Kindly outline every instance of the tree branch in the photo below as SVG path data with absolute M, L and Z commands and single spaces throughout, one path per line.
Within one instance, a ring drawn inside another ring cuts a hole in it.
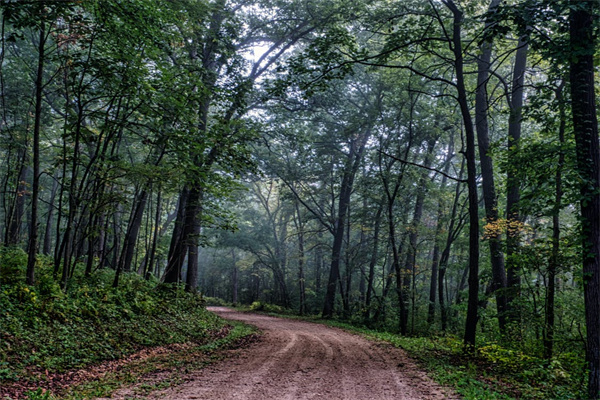
M 460 179 L 449 175 L 435 168 L 429 167 L 419 164 L 404 160 L 380 150 L 379 151 L 380 153 L 395 160 L 405 164 L 414 166 L 429 170 L 440 174 L 448 178 L 457 182 L 464 183 L 468 182 L 467 181 L 466 179 Z

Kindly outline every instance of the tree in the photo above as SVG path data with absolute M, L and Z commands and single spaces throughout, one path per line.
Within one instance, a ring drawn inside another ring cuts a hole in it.
M 35 281 L 35 266 L 38 247 L 38 216 L 40 165 L 40 136 L 42 112 L 42 101 L 44 73 L 44 69 L 46 42 L 48 37 L 45 16 L 41 16 L 40 20 L 38 46 L 38 62 L 35 81 L 35 107 L 33 137 L 33 177 L 31 206 L 30 229 L 28 248 L 28 260 L 26 276 L 26 280 L 29 285 L 33 285 Z M 44 13 L 40 6 L 40 12 Z
M 26 277 L 26 283 L 32 286 L 35 282 L 35 267 L 38 248 L 38 224 L 39 218 L 38 214 L 40 191 L 40 134 L 42 127 L 42 116 L 44 87 L 49 82 L 45 82 L 45 66 L 47 57 L 49 38 L 58 13 L 62 10 L 60 6 L 47 7 L 45 3 L 41 2 L 36 4 L 30 4 L 20 9 L 10 6 L 3 9 L 3 21 L 7 21 L 22 29 L 30 28 L 37 33 L 37 43 L 34 43 L 37 53 L 37 59 L 35 68 L 34 89 L 33 135 L 32 142 L 32 171 L 31 200 L 31 209 L 29 221 L 28 258 Z M 10 230 L 7 242 L 14 242 L 18 235 L 20 221 L 21 207 L 15 207 L 13 212 L 17 214 Z
M 507 176 L 507 194 L 506 203 L 507 237 L 506 247 L 507 259 L 507 278 L 508 302 L 512 309 L 509 312 L 509 319 L 514 322 L 519 316 L 512 306 L 512 301 L 519 297 L 520 283 L 518 264 L 515 259 L 519 249 L 520 234 L 523 218 L 520 212 L 520 186 L 513 169 L 509 169 Z M 518 41 L 514 64 L 509 107 L 510 107 L 507 146 L 509 155 L 518 153 L 520 147 L 525 76 L 529 43 L 527 36 L 521 36 Z
M 593 16 L 597 8 L 594 1 L 585 0 L 570 3 L 569 26 L 571 51 L 570 56 L 570 73 L 573 125 L 575 133 L 577 160 L 577 169 L 580 175 L 581 183 L 580 192 L 581 196 L 580 205 L 581 209 L 583 273 L 587 334 L 587 352 L 586 356 L 589 372 L 588 395 L 590 399 L 600 399 L 600 151 L 596 110 L 594 72 L 595 35 L 593 29 Z
M 489 105 L 487 88 L 490 77 L 492 50 L 491 38 L 487 38 L 480 46 L 481 55 L 477 59 L 477 83 L 475 107 L 475 121 L 482 179 L 482 192 L 486 216 L 486 221 L 489 226 L 494 226 L 498 224 L 499 218 L 498 202 L 494 177 L 493 162 L 490 153 L 490 144 L 488 119 Z M 501 237 L 499 232 L 495 230 L 488 237 L 490 255 L 492 267 L 492 282 L 491 289 L 496 295 L 496 299 L 499 327 L 501 331 L 505 330 L 506 324 L 507 302 L 506 294 L 507 280 L 505 268 L 504 256 L 501 246 Z M 500 0 L 491 0 L 488 10 L 488 15 L 495 13 L 500 3 Z M 489 15 L 484 28 L 484 34 L 493 27 L 493 20 Z
M 463 51 L 461 35 L 461 29 L 463 21 L 463 13 L 452 0 L 442 1 L 453 14 L 452 47 L 454 55 L 454 66 L 456 74 L 456 88 L 459 105 L 464 124 L 466 143 L 465 155 L 467 167 L 467 178 L 469 213 L 469 291 L 467 315 L 464 338 L 465 345 L 470 348 L 474 348 L 476 337 L 476 328 L 478 319 L 479 291 L 479 238 L 478 199 L 476 178 L 475 145 L 475 133 L 467 100 L 467 93 L 464 80 L 464 68 Z

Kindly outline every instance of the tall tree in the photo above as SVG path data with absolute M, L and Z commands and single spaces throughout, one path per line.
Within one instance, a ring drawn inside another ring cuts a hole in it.
M 464 14 L 456 5 L 453 0 L 442 0 L 453 16 L 453 27 L 451 39 L 451 44 L 454 55 L 454 65 L 456 76 L 456 88 L 458 101 L 464 124 L 466 143 L 465 155 L 467 167 L 467 178 L 469 213 L 469 251 L 468 300 L 467 317 L 465 325 L 464 343 L 469 348 L 473 348 L 476 343 L 476 331 L 478 319 L 479 291 L 479 231 L 478 208 L 478 199 L 476 178 L 477 172 L 476 166 L 475 139 L 475 133 L 469 108 L 465 80 L 463 50 L 461 34 Z
M 522 227 L 522 219 L 519 208 L 520 198 L 520 185 L 514 169 L 509 168 L 507 175 L 507 188 L 506 209 L 507 231 L 506 251 L 507 259 L 507 279 L 508 303 L 512 305 L 513 301 L 518 297 L 520 282 L 517 257 Z M 522 122 L 522 114 L 524 95 L 524 84 L 529 44 L 528 36 L 521 36 L 519 40 L 514 63 L 510 99 L 510 108 L 507 145 L 509 157 L 514 154 L 518 154 L 520 146 Z M 512 322 L 520 317 L 513 305 L 508 316 Z
M 416 198 L 414 207 L 413 216 L 409 229 L 409 238 L 405 264 L 403 274 L 403 280 L 404 312 L 405 316 L 401 318 L 408 322 L 409 303 L 408 305 L 409 292 L 411 293 L 413 313 L 412 314 L 412 326 L 411 330 L 414 330 L 414 311 L 415 305 L 414 296 L 416 295 L 410 285 L 412 280 L 414 286 L 415 275 L 416 271 L 417 247 L 419 236 L 419 230 L 423 213 L 424 203 L 427 192 L 427 184 L 428 176 L 426 170 L 430 169 L 433 159 L 433 154 L 435 146 L 437 142 L 437 138 L 432 136 L 427 141 L 427 147 L 423 162 L 424 169 L 421 173 L 418 183 L 419 191 Z
M 347 221 L 346 220 L 350 204 L 350 200 L 356 175 L 362 162 L 367 142 L 372 132 L 372 119 L 368 119 L 365 124 L 361 123 L 356 127 L 355 137 L 350 140 L 348 153 L 346 155 L 347 159 L 344 166 L 337 208 L 337 214 L 335 218 L 333 233 L 332 258 L 323 309 L 322 313 L 323 317 L 330 318 L 333 316 L 336 290 L 340 274 L 340 269 L 341 253 L 345 230 Z
M 563 177 L 565 162 L 565 150 L 566 112 L 565 110 L 566 106 L 563 96 L 564 86 L 564 79 L 555 90 L 555 94 L 559 109 L 559 151 L 555 176 L 555 195 L 552 213 L 552 249 L 548 266 L 548 284 L 545 309 L 546 314 L 544 342 L 544 354 L 547 359 L 551 359 L 554 351 L 555 311 L 556 283 L 559 266 L 561 229 L 560 222 L 560 212 L 563 205 Z
M 249 100 L 257 80 L 273 68 L 274 64 L 294 46 L 313 33 L 320 26 L 338 18 L 339 13 L 343 10 L 341 4 L 311 3 L 299 8 L 292 2 L 255 1 L 253 7 L 245 7 L 243 1 L 239 4 L 216 0 L 203 10 L 194 9 L 198 4 L 184 2 L 182 9 L 189 9 L 200 21 L 188 21 L 181 29 L 185 31 L 184 45 L 187 52 L 183 57 L 192 68 L 190 74 L 200 70 L 199 95 L 197 102 L 197 135 L 193 135 L 192 145 L 194 152 L 192 163 L 193 172 L 187 182 L 189 193 L 183 220 L 176 220 L 182 227 L 182 234 L 178 239 L 178 244 L 170 254 L 165 281 L 170 282 L 176 281 L 171 271 L 180 271 L 183 260 L 176 255 L 188 251 L 188 277 L 186 285 L 191 291 L 196 287 L 198 242 L 206 191 L 211 189 L 208 178 L 227 170 L 230 174 L 239 174 L 250 168 L 251 162 L 248 152 L 242 150 L 253 137 L 247 129 L 243 129 L 243 117 L 249 109 Z M 247 53 L 257 44 L 266 45 L 267 49 L 258 59 L 250 62 L 242 56 Z M 271 19 L 269 15 L 273 9 L 296 16 L 285 20 Z
M 594 15 L 598 12 L 597 2 L 592 0 L 582 0 L 569 2 L 570 65 L 571 98 L 577 157 L 577 168 L 582 181 L 580 192 L 581 198 L 580 202 L 581 212 L 582 236 L 583 277 L 587 334 L 586 361 L 589 372 L 588 395 L 590 399 L 600 399 L 600 153 L 598 125 L 596 110 L 594 67 L 594 57 L 596 46 L 596 35 L 594 31 Z
M 434 247 L 432 253 L 429 299 L 427 323 L 432 326 L 435 316 L 437 286 L 438 280 L 438 274 L 440 263 L 440 257 L 441 237 L 443 230 L 443 222 L 445 203 L 440 195 L 438 202 L 438 207 L 436 219 L 436 227 L 434 237 Z M 446 152 L 446 156 L 444 162 L 443 176 L 440 185 L 441 190 L 445 189 L 451 165 L 451 160 L 455 157 L 454 150 L 454 135 L 452 132 Z
M 499 213 L 493 167 L 493 161 L 489 153 L 490 149 L 489 126 L 488 120 L 489 104 L 487 88 L 490 75 L 492 52 L 491 38 L 489 36 L 480 46 L 481 53 L 477 60 L 477 82 L 475 108 L 475 121 L 482 179 L 482 189 L 487 225 L 493 228 L 489 230 L 488 239 L 492 271 L 492 290 L 495 294 L 500 331 L 505 331 L 507 305 L 506 292 L 507 281 L 503 251 L 501 245 L 500 231 L 496 228 L 499 222 Z M 488 10 L 488 15 L 493 15 L 500 4 L 500 0 L 491 0 Z M 484 35 L 493 25 L 492 18 L 488 17 L 484 29 Z

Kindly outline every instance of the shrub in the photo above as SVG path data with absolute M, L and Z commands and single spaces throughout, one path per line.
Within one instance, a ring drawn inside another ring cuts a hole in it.
M 207 306 L 224 306 L 222 307 L 232 306 L 232 304 L 220 298 L 216 297 L 204 297 Z
M 108 359 L 115 359 L 131 353 L 143 347 L 188 342 L 203 343 L 210 339 L 212 332 L 221 328 L 223 323 L 217 316 L 206 311 L 204 299 L 200 295 L 188 293 L 178 287 L 165 285 L 156 287 L 156 282 L 147 281 L 134 274 L 125 274 L 118 289 L 111 286 L 115 271 L 103 269 L 86 278 L 80 273 L 68 282 L 66 294 L 52 278 L 52 267 L 42 262 L 36 272 L 37 285 L 29 286 L 15 276 L 23 275 L 23 251 L 0 249 L 0 258 L 10 261 L 5 273 L 9 278 L 0 291 L 0 333 L 3 339 L 0 343 L 0 377 L 18 380 L 27 369 L 61 371 Z
M 250 310 L 254 311 L 258 311 L 271 313 L 282 314 L 291 314 L 292 311 L 281 306 L 262 302 L 258 301 L 254 301 L 250 306 Z
M 15 247 L 0 247 L 0 282 L 4 285 L 11 284 L 24 281 L 26 265 L 27 265 L 27 254 L 22 249 Z

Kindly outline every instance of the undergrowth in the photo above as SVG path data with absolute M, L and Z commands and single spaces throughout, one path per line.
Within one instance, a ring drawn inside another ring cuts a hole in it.
M 77 400 L 109 396 L 114 390 L 126 385 L 134 385 L 131 389 L 136 396 L 140 396 L 181 383 L 189 372 L 200 369 L 222 358 L 222 353 L 219 351 L 239 346 L 253 339 L 256 329 L 250 326 L 241 323 L 228 321 L 232 326 L 223 337 L 216 339 L 205 344 L 182 348 L 178 351 L 173 351 L 136 362 L 129 363 L 123 368 L 105 375 L 95 380 L 87 381 L 72 387 L 60 397 L 64 400 Z M 161 374 L 158 380 L 155 374 L 157 373 Z
M 270 313 L 274 313 L 280 315 L 294 315 L 294 311 L 277 305 L 258 301 L 255 301 L 250 305 L 249 310 L 252 311 Z
M 141 349 L 157 346 L 185 343 L 205 351 L 223 346 L 225 341 L 234 340 L 240 332 L 248 334 L 246 330 L 234 329 L 235 334 L 219 337 L 227 323 L 206 310 L 204 300 L 200 295 L 188 293 L 174 286 L 160 285 L 155 281 L 147 281 L 134 274 L 124 274 L 118 289 L 112 287 L 114 270 L 99 270 L 87 277 L 78 272 L 68 282 L 66 290 L 62 289 L 52 275 L 51 261 L 40 258 L 36 270 L 36 285 L 26 286 L 24 279 L 27 256 L 21 249 L 0 247 L 0 380 L 3 386 L 18 381 L 35 382 L 56 373 L 83 367 L 103 361 L 120 359 Z M 30 398 L 44 398 L 48 393 L 30 393 Z

